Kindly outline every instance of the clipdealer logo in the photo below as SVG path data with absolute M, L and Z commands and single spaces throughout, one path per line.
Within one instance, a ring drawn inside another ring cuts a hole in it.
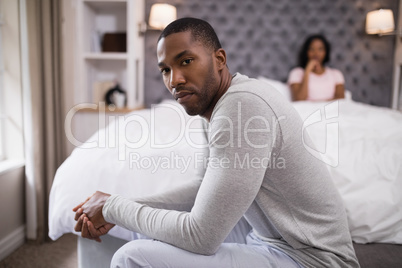
M 126 115 L 113 115 L 106 119 L 106 109 L 104 101 L 98 104 L 85 103 L 74 106 L 67 114 L 64 125 L 66 136 L 70 143 L 77 147 L 84 149 L 103 148 L 117 148 L 119 160 L 125 161 L 131 151 L 142 148 L 159 149 L 173 148 L 178 145 L 184 142 L 192 148 L 199 149 L 208 147 L 208 143 L 204 139 L 200 138 L 200 133 L 205 133 L 205 129 L 200 122 L 205 120 L 199 117 L 186 117 L 185 111 L 179 106 L 167 103 L 164 103 L 152 106 L 149 114 L 141 113 L 133 113 Z M 96 132 L 97 136 L 85 142 L 79 141 L 73 132 L 73 118 L 81 109 L 91 109 L 98 111 L 97 123 L 100 130 Z M 165 134 L 170 138 L 160 140 L 161 135 L 159 132 L 157 117 L 168 113 L 171 121 L 177 122 L 177 127 L 174 131 Z M 106 121 L 113 122 L 106 127 Z
M 142 113 L 133 113 L 126 115 L 113 115 L 114 123 L 106 127 L 106 110 L 105 103 L 100 102 L 99 105 L 87 103 L 78 105 L 72 108 L 68 113 L 65 120 L 65 131 L 67 139 L 74 145 L 83 149 L 100 148 L 116 148 L 118 152 L 118 160 L 123 161 L 129 159 L 131 167 L 143 168 L 147 167 L 153 170 L 157 168 L 176 168 L 186 170 L 193 165 L 190 161 L 201 163 L 194 154 L 191 159 L 183 158 L 178 156 L 155 159 L 138 153 L 137 149 L 144 147 L 146 149 L 167 149 L 176 150 L 178 146 L 187 146 L 191 149 L 205 149 L 209 146 L 206 137 L 208 131 L 200 122 L 205 120 L 199 117 L 189 117 L 181 107 L 170 103 L 164 103 L 152 106 L 148 114 Z M 326 105 L 321 109 L 314 112 L 304 120 L 301 133 L 303 145 L 308 152 L 328 165 L 335 167 L 339 165 L 339 102 L 335 101 Z M 236 127 L 229 117 L 221 116 L 217 119 L 225 122 L 229 139 L 223 144 L 215 144 L 216 147 L 234 146 L 240 148 L 243 143 L 257 150 L 269 146 L 275 147 L 277 131 L 280 131 L 279 122 L 287 119 L 286 116 L 268 118 L 261 116 L 255 116 L 251 118 L 244 118 L 244 125 L 240 125 L 242 114 L 241 102 L 237 103 L 238 120 Z M 96 136 L 86 142 L 81 142 L 73 134 L 73 117 L 83 108 L 96 110 L 99 129 Z M 232 159 L 231 164 L 237 163 L 237 168 L 263 166 L 270 168 L 285 168 L 284 159 L 279 159 L 275 155 L 262 159 L 255 159 L 254 157 L 237 155 L 237 159 Z M 325 136 L 325 142 L 323 150 L 317 150 L 317 148 L 306 135 L 307 129 L 313 126 L 325 124 Z M 169 131 L 165 134 L 171 139 L 158 140 L 157 136 L 162 136 L 156 118 L 162 114 L 168 114 L 169 122 L 175 122 L 176 126 L 170 126 L 165 124 L 164 129 L 169 126 Z M 271 142 L 256 143 L 250 138 L 254 133 L 269 133 Z M 202 160 L 204 167 L 208 162 L 210 167 L 214 165 L 223 168 L 227 167 L 227 159 L 215 159 L 209 158 L 209 160 Z M 251 123 L 259 122 L 260 128 L 252 128 Z M 233 139 L 235 130 L 237 134 L 237 139 Z M 176 133 L 171 135 L 171 130 Z
M 302 138 L 303 144 L 306 150 L 315 157 L 328 165 L 332 167 L 337 167 L 339 164 L 339 101 L 335 101 L 328 104 L 319 110 L 316 111 L 310 115 L 304 120 L 302 130 Z M 306 133 L 308 127 L 315 125 L 321 125 L 325 123 L 325 135 L 319 135 L 325 137 L 325 141 L 324 148 L 322 151 L 317 150 L 316 145 L 308 145 L 312 143 L 307 141 L 305 133 Z

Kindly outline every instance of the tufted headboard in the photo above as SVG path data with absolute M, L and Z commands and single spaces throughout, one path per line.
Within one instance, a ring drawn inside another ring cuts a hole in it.
M 380 106 L 390 106 L 392 87 L 393 60 L 395 40 L 395 36 L 385 36 L 381 37 L 366 35 L 364 31 L 365 17 L 368 11 L 380 8 L 391 8 L 396 16 L 398 15 L 398 0 L 283 0 L 279 1 L 271 0 L 170 0 L 166 1 L 146 0 L 146 17 L 148 19 L 151 5 L 158 2 L 170 3 L 177 7 L 178 18 L 187 17 L 195 17 L 207 20 L 215 29 L 228 56 L 228 64 L 232 74 L 237 71 L 252 77 L 256 77 L 260 75 L 279 80 L 286 81 L 288 73 L 296 64 L 299 49 L 307 35 L 315 33 L 325 34 L 332 47 L 330 66 L 340 69 L 344 74 L 346 82 L 346 88 L 352 92 L 353 100 Z M 156 31 L 147 31 L 145 38 L 145 104 L 148 106 L 165 98 L 171 98 L 170 94 L 165 88 L 157 68 L 156 49 L 156 43 L 160 33 Z

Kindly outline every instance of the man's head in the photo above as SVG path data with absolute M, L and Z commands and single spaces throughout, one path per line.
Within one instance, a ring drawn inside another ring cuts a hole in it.
M 163 38 L 165 38 L 170 35 L 176 33 L 185 32 L 189 31 L 194 41 L 198 41 L 202 43 L 207 47 L 215 51 L 221 48 L 220 42 L 214 30 L 211 25 L 207 22 L 203 20 L 194 18 L 183 18 L 175 21 L 170 24 L 164 29 L 159 37 L 158 42 Z
M 229 86 L 230 82 L 227 82 L 229 73 L 226 66 L 226 53 L 222 48 L 215 32 L 211 26 L 206 22 L 202 20 L 193 18 L 185 18 L 174 21 L 165 28 L 158 41 L 157 54 L 159 68 L 162 74 L 165 85 L 175 98 L 185 109 L 188 114 L 193 115 L 200 115 L 209 118 L 216 103 Z

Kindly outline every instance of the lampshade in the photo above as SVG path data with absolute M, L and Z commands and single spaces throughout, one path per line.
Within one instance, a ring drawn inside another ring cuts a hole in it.
M 388 9 L 380 9 L 378 10 L 372 11 L 367 14 L 366 21 L 366 33 L 371 34 L 382 34 L 394 31 L 395 27 L 394 23 L 394 19 L 392 10 Z
M 177 16 L 176 7 L 173 6 L 168 4 L 153 4 L 151 8 L 149 20 L 149 26 L 150 26 L 157 29 L 163 29 L 171 22 L 175 20 Z

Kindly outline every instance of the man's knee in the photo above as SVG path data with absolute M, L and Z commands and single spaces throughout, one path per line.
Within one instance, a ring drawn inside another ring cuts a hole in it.
M 116 268 L 121 267 L 119 268 L 128 267 L 132 268 L 143 267 L 149 267 L 148 258 L 151 253 L 144 245 L 145 240 L 141 241 L 142 240 L 136 240 L 127 243 L 117 250 L 113 256 L 110 267 Z

